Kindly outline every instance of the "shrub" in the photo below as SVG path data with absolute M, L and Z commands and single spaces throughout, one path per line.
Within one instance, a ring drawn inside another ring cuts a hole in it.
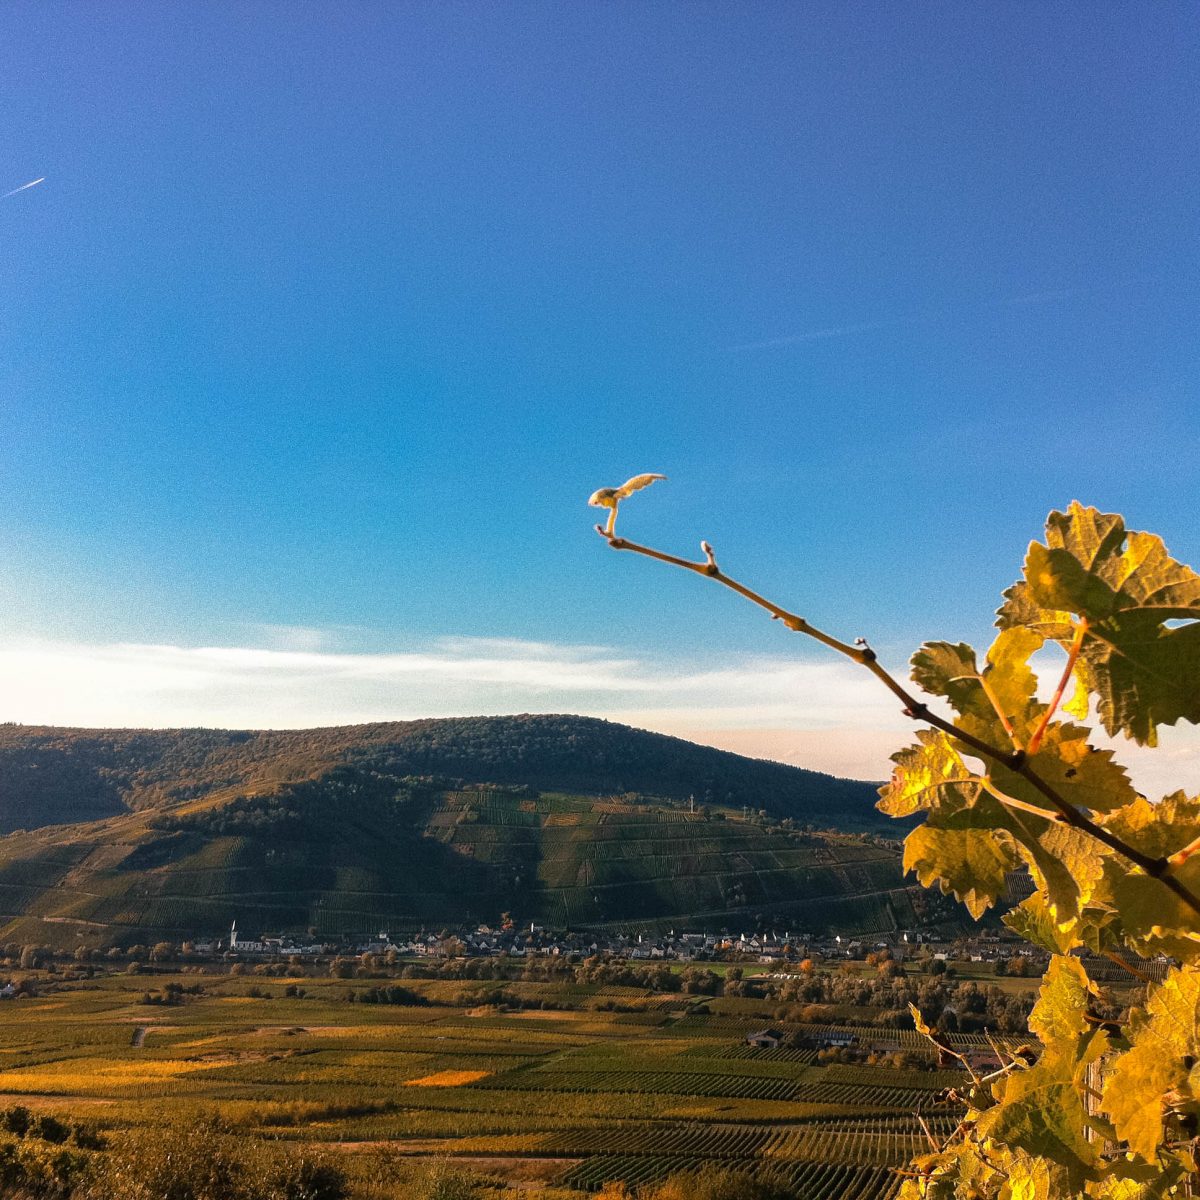
M 657 1185 L 648 1185 L 638 1189 L 637 1200 L 794 1200 L 795 1191 L 782 1176 L 769 1171 L 761 1171 L 754 1174 L 709 1165 L 696 1170 L 675 1173 Z
M 96 1156 L 86 1192 L 81 1200 L 343 1200 L 347 1193 L 346 1177 L 339 1167 L 310 1152 L 232 1137 L 228 1127 L 215 1119 L 163 1130 L 139 1131 L 124 1134 L 108 1153 Z

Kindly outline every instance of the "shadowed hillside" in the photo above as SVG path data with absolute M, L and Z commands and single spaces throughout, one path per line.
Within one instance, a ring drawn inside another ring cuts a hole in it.
M 743 819 L 740 809 L 693 813 L 673 802 L 640 803 L 497 785 L 463 788 L 341 764 L 316 778 L 262 792 L 228 793 L 95 821 L 14 834 L 0 840 L 0 940 L 105 944 L 184 939 L 224 931 L 235 918 L 243 929 L 297 933 L 309 929 L 326 938 L 400 929 L 496 920 L 505 911 L 565 928 L 629 922 L 718 925 L 768 918 L 810 930 L 879 931 L 914 924 L 925 904 L 919 889 L 905 889 L 895 846 L 857 835 L 806 833 L 769 818 Z

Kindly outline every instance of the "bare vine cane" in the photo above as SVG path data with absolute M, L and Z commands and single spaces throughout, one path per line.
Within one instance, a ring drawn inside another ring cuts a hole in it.
M 1010 749 L 994 746 L 934 712 L 908 690 L 878 662 L 875 652 L 860 638 L 856 644 L 847 643 L 820 630 L 804 618 L 785 609 L 723 572 L 708 541 L 701 541 L 703 561 L 693 561 L 616 536 L 611 520 L 608 528 L 596 524 L 595 530 L 614 550 L 631 552 L 706 577 L 733 591 L 769 613 L 789 629 L 812 638 L 868 670 L 902 702 L 904 715 L 943 731 L 985 757 L 1020 775 L 1052 805 L 1054 813 L 1039 811 L 1040 815 L 1055 818 L 1106 845 L 1175 894 L 1189 908 L 1200 917 L 1200 898 L 1171 873 L 1175 860 L 1143 853 L 1080 811 L 1032 769 L 1027 760 L 1033 749 Z M 1059 701 L 1087 630 L 1086 620 L 1078 628 L 1067 666 L 1051 707 L 1034 737 L 1039 742 Z M 992 794 L 1006 804 L 1029 811 L 1031 807 L 993 790 Z

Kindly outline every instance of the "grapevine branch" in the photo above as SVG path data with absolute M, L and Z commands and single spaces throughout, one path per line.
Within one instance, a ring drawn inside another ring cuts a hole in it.
M 962 729 L 930 709 L 878 663 L 876 654 L 867 644 L 852 645 L 830 635 L 809 623 L 806 619 L 783 608 L 723 572 L 717 564 L 712 546 L 706 541 L 701 542 L 704 561 L 693 561 L 618 537 L 598 524 L 595 528 L 612 549 L 635 553 L 709 578 L 749 600 L 794 632 L 805 634 L 868 670 L 902 702 L 905 715 L 941 730 L 980 754 L 1018 774 L 1047 799 L 1064 822 L 1114 850 L 1173 893 L 1189 908 L 1200 917 L 1200 898 L 1171 874 L 1172 860 L 1145 854 L 1086 816 L 1030 767 L 1028 751 L 998 747 Z

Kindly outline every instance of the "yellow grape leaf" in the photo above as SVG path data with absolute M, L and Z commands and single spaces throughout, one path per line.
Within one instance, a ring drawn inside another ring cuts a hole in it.
M 1053 918 L 1041 892 L 1035 892 L 1002 916 L 1003 923 L 1024 939 L 1054 954 L 1066 954 L 1080 942 L 1072 932 L 1062 930 Z
M 1075 673 L 1072 696 L 1062 704 L 1062 708 L 1065 713 L 1079 721 L 1087 720 L 1090 709 L 1090 697 L 1085 679 Z
M 1126 941 L 1142 954 L 1166 953 L 1187 961 L 1200 956 L 1200 919 L 1192 908 L 1154 878 L 1120 861 L 1108 864 L 1106 878 Z M 1189 846 L 1200 833 L 1200 798 L 1192 798 L 1178 791 L 1154 805 L 1142 797 L 1102 818 L 1106 827 L 1132 847 L 1154 858 L 1168 858 Z M 1194 894 L 1200 895 L 1200 852 L 1171 867 L 1171 874 Z
M 1104 514 L 1073 501 L 1066 513 L 1052 512 L 1047 521 L 1046 544 L 1031 543 L 1022 580 L 1009 589 L 998 615 L 1000 628 L 1025 627 L 1043 638 L 1069 645 L 1079 617 L 1089 621 L 1075 674 L 1097 698 L 1100 721 L 1110 734 L 1120 731 L 1144 744 L 1156 744 L 1156 726 L 1184 720 L 1200 723 L 1200 575 L 1170 557 L 1160 537 L 1126 530 L 1120 515 Z
M 1112 752 L 1089 746 L 1089 729 L 1074 724 L 1054 722 L 1047 727 L 1039 751 L 1027 760 L 1030 768 L 1068 804 L 1095 812 L 1106 812 L 1130 803 L 1138 796 L 1123 766 L 1117 763 Z M 1050 808 L 1052 803 L 1024 777 L 1000 762 L 992 760 L 987 763 L 988 776 L 997 788 L 1005 794 L 1042 808 Z
M 909 1003 L 908 1008 L 913 1021 L 916 1032 L 925 1037 L 936 1039 L 934 1031 L 925 1021 L 920 1010 L 916 1005 Z
M 976 919 L 1005 892 L 1006 877 L 1019 863 L 1011 834 L 1003 828 L 998 804 L 988 796 L 973 807 L 928 821 L 910 833 L 904 843 L 903 869 L 914 872 L 922 885 L 928 887 L 938 884 L 943 892 L 952 891 Z
M 1182 791 L 1177 791 L 1153 805 L 1143 797 L 1134 798 L 1119 810 L 1108 813 L 1103 819 L 1104 826 L 1135 849 L 1154 857 L 1169 857 L 1189 845 L 1200 833 L 1200 797 L 1190 798 Z
M 954 811 L 972 806 L 981 791 L 979 784 L 945 734 L 936 730 L 922 730 L 917 733 L 919 744 L 906 748 L 891 757 L 894 765 L 892 780 L 880 789 L 881 798 L 875 807 L 892 817 L 904 817 L 926 809 L 933 811 Z
M 1021 626 L 1000 631 L 988 651 L 985 676 L 990 690 L 1007 716 L 1018 730 L 1043 713 L 1046 706 L 1035 702 L 1037 677 L 1029 665 L 1029 659 L 1043 644 L 1044 638 L 1035 631 Z
M 1176 1189 L 1181 1180 L 1181 1173 L 1177 1166 L 1165 1170 L 1156 1165 L 1152 1167 L 1141 1164 L 1126 1164 L 1122 1163 L 1110 1168 L 1114 1173 L 1107 1176 L 1086 1193 L 1089 1198 L 1094 1197 L 1098 1200 L 1163 1200 L 1167 1197 L 1180 1195 Z
M 1062 1173 L 1051 1196 L 1075 1196 L 1097 1164 L 1096 1149 L 1086 1138 L 1087 1116 L 1081 1092 L 1081 1064 L 1048 1050 L 1033 1067 L 1011 1073 L 1004 1082 L 999 1104 L 980 1115 L 977 1124 L 977 1134 L 1046 1161 L 1046 1165 Z M 1102 1039 L 1093 1039 L 1099 1048 Z
M 1029 657 L 1040 647 L 1043 639 L 1033 631 L 1017 627 L 1000 633 L 989 650 L 985 667 L 980 670 L 973 648 L 964 643 L 933 642 L 923 645 L 911 660 L 911 678 L 928 694 L 945 697 L 960 716 L 972 718 L 975 732 L 1003 750 L 1011 745 L 999 714 L 1003 713 L 1015 730 L 1023 733 L 1046 707 L 1035 703 L 1036 677 L 1028 664 Z
M 1162 984 L 1153 991 L 1144 1011 L 1135 1016 L 1130 1033 L 1131 1049 L 1118 1058 L 1103 1094 L 1102 1108 L 1110 1116 L 1119 1136 L 1128 1143 L 1131 1151 L 1147 1161 L 1155 1161 L 1163 1129 L 1164 1099 L 1170 1091 L 1200 1088 L 1200 1071 L 1195 1064 L 1200 1055 L 1200 969 L 1188 966 L 1172 970 Z
M 956 1196 L 988 1197 L 995 1194 L 992 1186 L 997 1178 L 995 1170 L 984 1162 L 973 1144 L 967 1141 L 958 1140 L 950 1143 L 940 1153 L 919 1155 L 914 1160 L 910 1169 L 921 1174 L 920 1178 L 905 1180 L 894 1200 L 955 1200 Z
M 1047 1046 L 1053 1045 L 1058 1052 L 1064 1052 L 1069 1046 L 1077 1046 L 1093 1029 L 1085 1019 L 1090 996 L 1094 994 L 1095 989 L 1078 959 L 1067 956 L 1059 955 L 1052 958 L 1043 979 L 1038 999 L 1028 1019 L 1029 1029 Z

